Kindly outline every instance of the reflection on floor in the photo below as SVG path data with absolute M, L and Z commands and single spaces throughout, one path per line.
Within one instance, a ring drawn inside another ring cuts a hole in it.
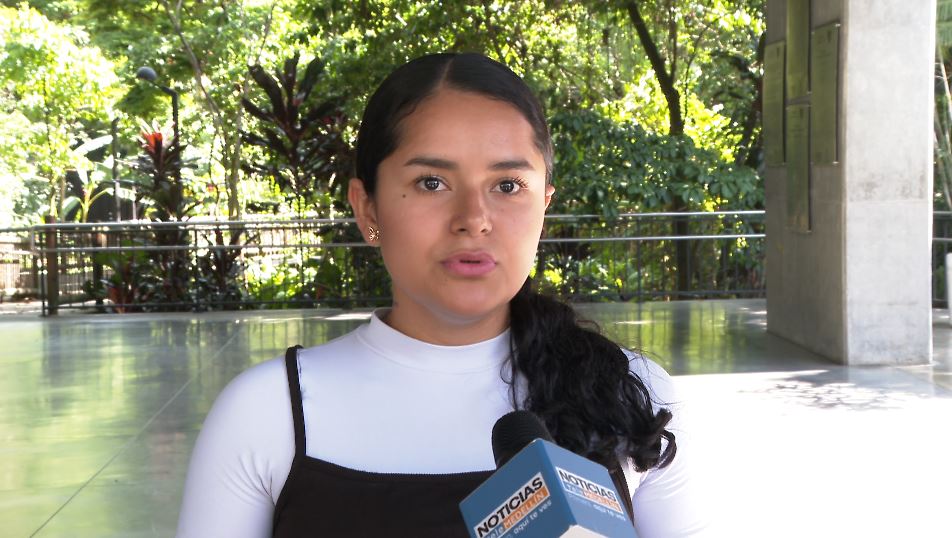
M 952 496 L 952 331 L 947 314 L 935 311 L 936 364 L 931 366 L 843 368 L 766 332 L 765 302 L 752 300 L 666 303 L 585 305 L 579 308 L 623 344 L 643 350 L 671 372 L 690 406 L 696 451 L 711 491 L 710 504 L 721 517 L 711 536 L 950 536 L 952 525 L 943 515 Z M 0 318 L 0 536 L 83 537 L 173 536 L 188 455 L 205 414 L 219 391 L 232 377 L 252 364 L 273 357 L 290 344 L 316 345 L 350 330 L 366 320 L 366 313 L 311 311 L 66 317 L 46 320 L 20 315 Z

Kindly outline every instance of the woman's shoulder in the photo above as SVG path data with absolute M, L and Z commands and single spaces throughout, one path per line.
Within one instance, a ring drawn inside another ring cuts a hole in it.
M 216 405 L 220 402 L 234 404 L 256 399 L 260 396 L 269 395 L 273 396 L 279 389 L 288 385 L 285 366 L 284 355 L 271 358 L 247 368 L 234 377 L 226 386 L 219 395 Z
M 233 378 L 219 393 L 207 415 L 203 427 L 203 435 L 212 434 L 223 444 L 238 447 L 258 446 L 266 437 L 291 433 L 291 416 L 289 391 L 283 356 L 266 360 L 246 369 Z
M 682 403 L 672 377 L 663 367 L 653 360 L 638 352 L 622 348 L 629 360 L 629 371 L 640 379 L 645 385 L 652 397 L 653 403 L 663 406 L 677 406 Z
M 228 400 L 235 399 L 241 401 L 246 401 L 261 396 L 279 393 L 288 394 L 289 380 L 287 373 L 286 351 L 277 356 L 259 363 L 241 372 L 228 384 L 219 397 Z M 350 347 L 357 332 L 356 330 L 319 345 L 300 349 L 296 363 L 299 370 L 301 362 L 309 362 L 320 361 L 330 357 L 338 357 Z

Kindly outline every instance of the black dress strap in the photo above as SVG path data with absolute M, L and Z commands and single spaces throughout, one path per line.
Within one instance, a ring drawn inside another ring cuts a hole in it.
M 289 386 L 292 415 L 295 437 L 295 451 L 296 457 L 306 455 L 306 441 L 302 397 L 298 368 L 298 352 L 303 346 L 297 345 L 290 347 L 286 350 L 285 361 Z
M 633 512 L 633 508 L 630 491 L 627 484 L 627 480 L 625 476 L 623 468 L 620 463 L 613 466 L 609 473 L 622 499 L 624 505 L 627 510 L 630 519 L 633 521 L 634 516 Z

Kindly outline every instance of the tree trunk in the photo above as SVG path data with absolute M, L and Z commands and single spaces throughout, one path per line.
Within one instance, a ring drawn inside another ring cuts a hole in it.
M 65 169 L 58 174 L 57 183 L 56 211 L 55 215 L 61 222 L 65 222 L 65 215 L 63 215 L 64 205 L 64 201 L 66 197 L 66 176 Z
M 236 131 L 228 144 L 230 147 L 223 148 L 223 152 L 226 156 L 226 175 L 225 179 L 228 205 L 228 214 L 229 220 L 240 220 L 242 216 L 238 195 L 238 185 L 240 177 L 241 145 L 240 132 Z
M 665 60 L 652 37 L 640 12 L 637 0 L 626 2 L 626 8 L 655 74 L 656 79 L 666 100 L 669 119 L 669 136 L 680 136 L 684 135 L 684 120 L 682 115 L 680 95 L 675 85 L 676 75 L 673 62 L 669 73 Z M 690 289 L 690 250 L 687 241 L 677 240 L 675 244 L 675 257 L 677 278 L 676 289 L 679 296 Z M 675 217 L 673 224 L 673 236 L 688 236 L 688 223 L 685 217 Z M 672 211 L 679 212 L 688 208 L 686 202 L 680 195 L 675 194 L 671 205 Z M 676 55 L 676 51 L 671 51 L 672 56 Z

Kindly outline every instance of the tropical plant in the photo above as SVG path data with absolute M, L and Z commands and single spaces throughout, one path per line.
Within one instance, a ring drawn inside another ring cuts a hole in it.
M 69 196 L 66 200 L 63 211 L 64 216 L 69 216 L 76 209 L 75 220 L 78 222 L 87 222 L 91 206 L 99 199 L 103 196 L 109 194 L 108 186 L 103 181 L 101 172 L 97 171 L 90 173 L 85 170 L 75 170 L 80 183 L 80 196 Z
M 136 303 L 146 303 L 151 301 L 158 282 L 150 267 L 149 258 L 145 251 L 139 250 L 123 250 L 125 251 L 99 252 L 93 254 L 93 263 L 109 269 L 109 276 L 98 281 L 90 280 L 85 282 L 83 287 L 88 296 L 95 299 L 107 299 L 112 303 L 109 308 L 118 313 L 132 312 L 142 310 Z M 125 247 L 146 246 L 142 239 L 125 239 L 120 242 L 120 246 Z
M 359 113 L 371 91 L 393 67 L 422 54 L 441 51 L 480 51 L 507 64 L 526 79 L 551 114 L 556 147 L 557 212 L 602 214 L 677 209 L 701 210 L 761 208 L 759 109 L 760 46 L 764 27 L 763 0 L 655 0 L 482 2 L 419 0 L 364 0 L 355 3 L 321 0 L 237 0 L 223 3 L 176 0 L 27 0 L 30 8 L 0 9 L 0 119 L 9 132 L 0 134 L 0 178 L 0 210 L 17 214 L 0 222 L 23 223 L 61 205 L 62 169 L 87 170 L 90 183 L 98 177 L 94 164 L 77 159 L 75 150 L 119 110 L 136 117 L 161 118 L 169 113 L 168 101 L 151 87 L 115 76 L 151 64 L 170 87 L 181 88 L 181 131 L 188 134 L 190 156 L 201 156 L 200 166 L 186 166 L 179 182 L 165 158 L 172 145 L 164 135 L 136 160 L 144 174 L 134 188 L 154 221 L 184 220 L 198 214 L 240 216 L 241 211 L 268 211 L 286 217 L 312 207 L 322 216 L 337 210 Z M 373 248 L 328 249 L 310 258 L 288 255 L 274 271 L 299 282 L 294 289 L 268 288 L 298 304 L 322 303 L 346 293 L 377 298 L 387 294 L 387 274 Z M 194 256 L 149 256 L 138 266 L 143 289 L 136 300 L 205 304 L 205 297 L 238 297 L 226 278 L 249 271 L 243 258 L 216 258 L 211 249 Z M 573 297 L 595 288 L 601 296 L 622 297 L 618 278 L 671 278 L 697 246 L 674 253 L 673 244 L 639 251 L 646 257 L 638 275 L 619 276 L 609 268 L 620 262 L 602 249 L 569 245 L 553 249 L 552 263 L 539 270 Z M 143 244 L 190 248 L 194 240 L 156 224 Z M 684 277 L 711 286 L 725 279 L 707 270 L 708 261 L 693 258 Z M 358 232 L 302 234 L 302 243 L 361 241 Z M 743 245 L 732 245 L 715 260 L 730 269 L 741 263 Z M 135 153 L 135 130 L 123 123 L 118 143 L 126 154 Z M 335 96 L 346 96 L 308 126 L 301 120 Z M 317 80 L 298 104 L 314 57 L 320 58 Z M 550 237 L 585 233 L 569 223 L 549 227 Z M 76 204 L 102 192 L 99 188 L 77 193 Z M 947 18 L 942 11 L 952 0 L 940 0 L 939 32 Z M 683 129 L 672 129 L 673 113 L 680 113 Z M 255 116 L 241 101 L 242 96 L 262 114 Z M 220 246 L 232 246 L 227 230 Z M 115 105 L 118 84 L 125 97 Z M 680 221 L 674 233 L 690 230 Z
M 258 234 L 253 234 L 243 241 L 246 231 L 243 227 L 231 229 L 227 242 L 222 228 L 215 228 L 210 235 L 206 234 L 204 239 L 212 246 L 196 259 L 194 293 L 196 306 L 200 309 L 231 309 L 241 307 L 248 295 L 241 283 L 247 264 L 242 256 L 242 250 L 247 244 L 258 240 Z
M 135 162 L 135 169 L 146 177 L 145 181 L 141 183 L 143 194 L 152 204 L 145 214 L 152 220 L 160 223 L 185 221 L 199 203 L 186 188 L 182 178 L 183 162 L 182 155 L 184 147 L 181 143 L 174 143 L 159 130 L 142 132 L 142 151 Z M 152 232 L 156 246 L 165 248 L 149 253 L 153 268 L 160 281 L 153 294 L 153 299 L 158 302 L 173 303 L 178 310 L 191 303 L 190 292 L 191 271 L 187 251 L 182 249 L 190 244 L 190 236 L 184 229 L 160 225 L 155 226 Z
M 145 176 L 146 180 L 140 183 L 143 188 L 143 195 L 153 203 L 147 215 L 154 220 L 164 222 L 185 220 L 199 204 L 188 192 L 182 178 L 182 172 L 185 164 L 182 157 L 185 146 L 180 143 L 176 144 L 159 130 L 141 133 L 141 147 L 143 151 L 137 158 L 134 165 L 135 170 Z
M 282 69 L 271 76 L 258 64 L 249 68 L 252 78 L 267 97 L 267 103 L 260 106 L 245 97 L 241 102 L 246 111 L 258 120 L 259 133 L 244 132 L 243 137 L 246 142 L 261 149 L 263 158 L 258 162 L 247 162 L 245 171 L 268 178 L 294 201 L 300 215 L 306 205 L 319 205 L 322 195 L 331 196 L 343 185 L 352 167 L 352 150 L 343 137 L 347 119 L 342 110 L 341 99 L 333 97 L 318 99 L 314 90 L 322 77 L 324 66 L 319 57 L 310 61 L 299 79 L 298 64 L 300 56 L 296 53 L 284 62 Z
M 93 163 L 94 170 L 88 171 L 82 167 L 83 163 L 76 163 L 75 172 L 79 182 L 80 196 L 68 196 L 64 202 L 63 217 L 67 216 L 75 209 L 77 210 L 75 220 L 79 222 L 87 222 L 91 206 L 100 198 L 108 194 L 108 187 L 104 181 L 104 172 L 99 169 L 99 163 Z M 113 141 L 111 135 L 105 135 L 85 142 L 73 150 L 76 155 L 85 157 Z

